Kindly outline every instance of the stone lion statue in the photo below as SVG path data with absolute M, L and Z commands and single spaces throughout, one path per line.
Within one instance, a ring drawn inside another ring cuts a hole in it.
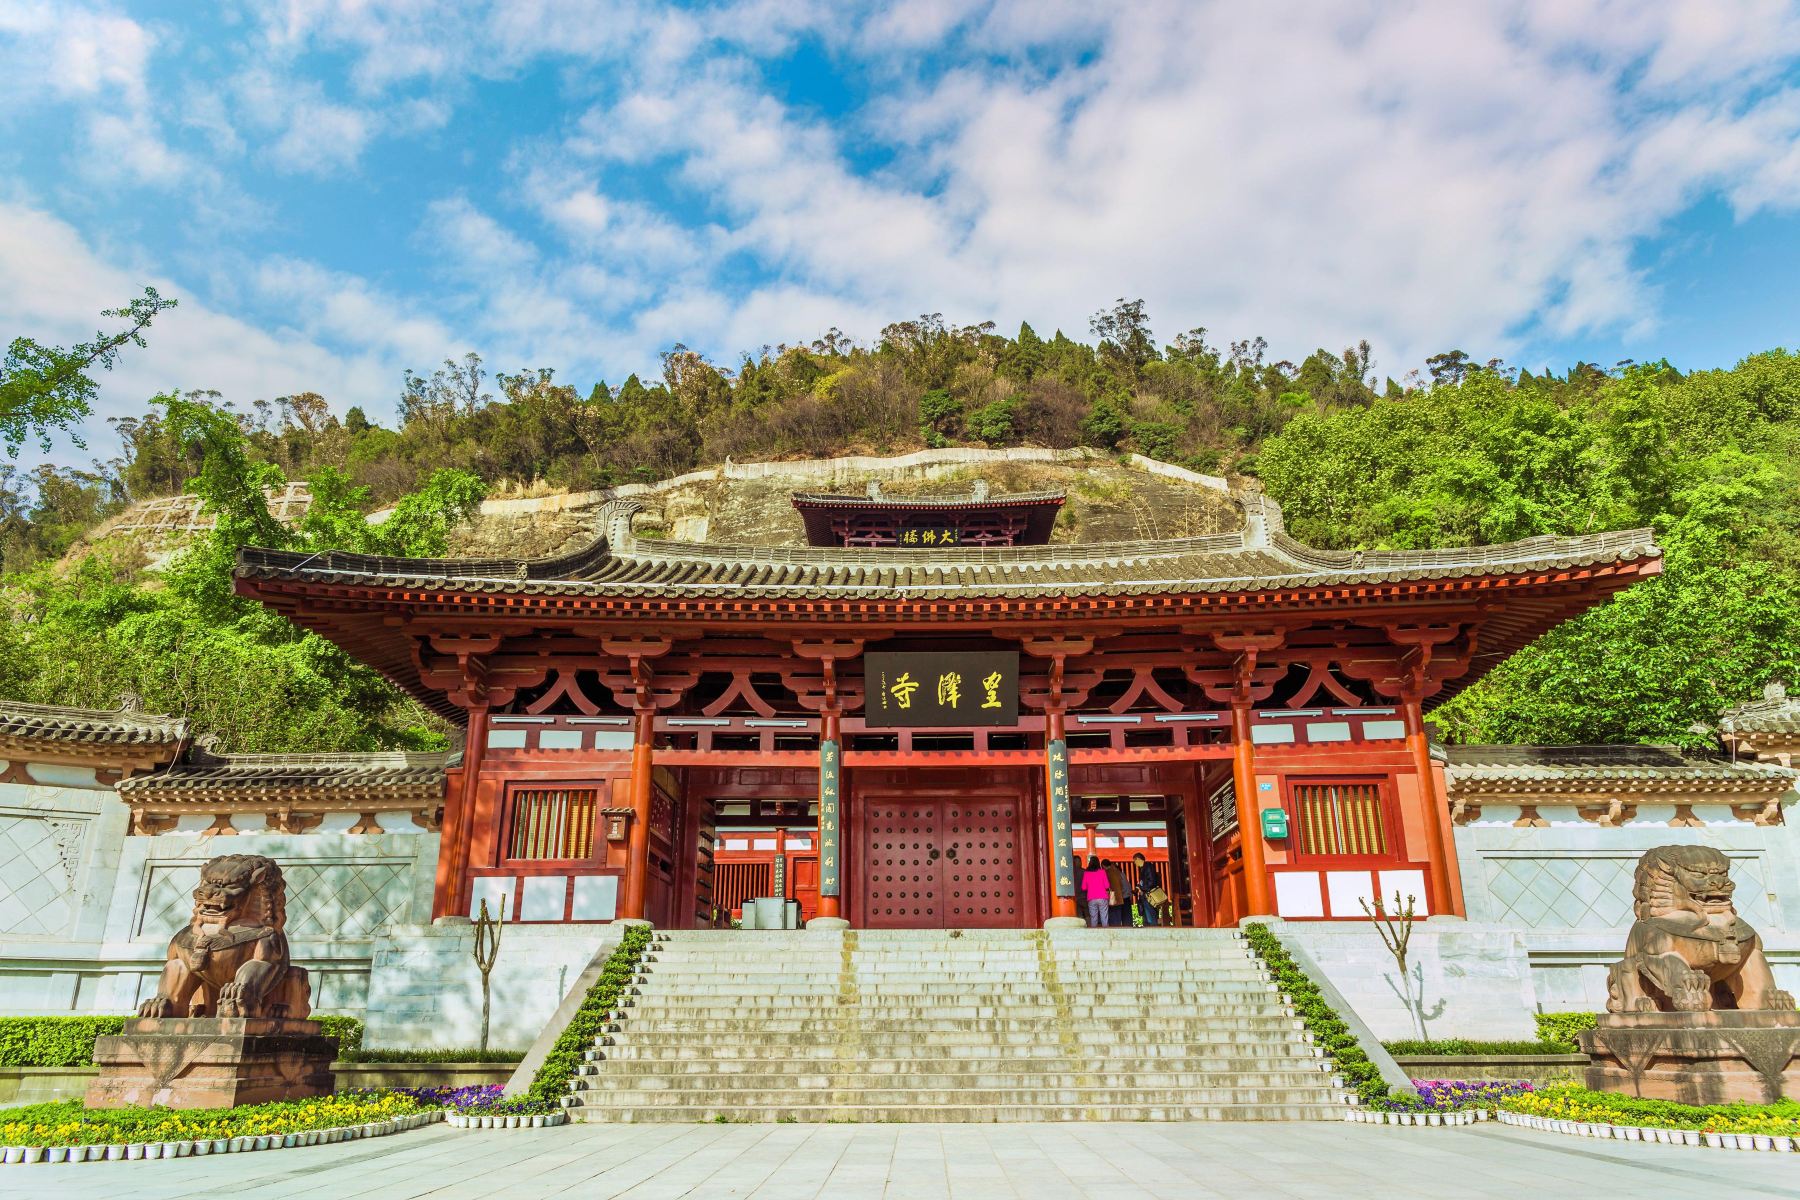
M 155 996 L 141 1003 L 138 1014 L 145 1017 L 270 1017 L 305 1019 L 310 1013 L 308 972 L 290 962 L 285 929 L 285 886 L 279 864 L 263 855 L 236 854 L 215 857 L 203 865 L 190 924 L 173 935 Z
M 1727 856 L 1715 849 L 1694 844 L 1657 847 L 1644 853 L 1635 871 L 1633 891 L 1636 921 L 1629 934 L 1624 959 L 1610 967 L 1607 1010 L 1619 1013 L 1664 1011 L 1701 1012 L 1716 1009 L 1795 1009 L 1793 996 L 1777 988 L 1757 932 L 1736 914 Z

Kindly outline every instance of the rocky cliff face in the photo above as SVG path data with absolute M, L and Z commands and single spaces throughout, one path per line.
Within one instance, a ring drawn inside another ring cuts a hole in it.
M 968 494 L 977 480 L 985 480 L 993 493 L 1062 489 L 1068 497 L 1051 540 L 1062 543 L 1156 540 L 1226 532 L 1239 527 L 1241 514 L 1229 497 L 1218 489 L 1104 459 L 1063 463 L 1005 462 L 916 466 L 835 476 L 827 483 L 796 464 L 795 472 L 749 479 L 701 478 L 635 497 L 644 507 L 633 527 L 642 539 L 800 547 L 805 543 L 800 519 L 788 498 L 796 490 L 826 490 L 860 494 L 871 480 L 879 480 L 886 495 L 951 496 Z M 453 553 L 472 557 L 536 557 L 569 552 L 587 544 L 598 533 L 596 513 L 606 494 L 593 493 L 575 497 L 555 495 L 486 505 L 482 517 L 453 537 Z

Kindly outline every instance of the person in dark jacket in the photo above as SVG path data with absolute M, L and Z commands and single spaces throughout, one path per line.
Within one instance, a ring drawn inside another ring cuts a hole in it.
M 1133 893 L 1143 915 L 1144 927 L 1155 927 L 1158 923 L 1158 905 L 1151 902 L 1150 895 L 1153 891 L 1163 892 L 1163 884 L 1156 864 L 1148 862 L 1141 852 L 1134 856 L 1134 884 Z M 1166 900 L 1166 892 L 1162 898 Z

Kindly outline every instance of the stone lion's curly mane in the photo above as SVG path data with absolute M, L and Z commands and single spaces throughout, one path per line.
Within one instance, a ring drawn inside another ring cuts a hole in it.
M 1676 870 L 1714 872 L 1729 871 L 1729 859 L 1716 848 L 1698 845 L 1661 846 L 1645 853 L 1635 870 L 1633 886 L 1634 916 L 1640 920 L 1695 910 L 1694 900 L 1679 881 Z
M 262 855 L 239 854 L 219 857 L 202 867 L 202 879 L 235 884 L 247 879 L 248 887 L 229 923 L 233 924 L 266 925 L 278 930 L 285 930 L 285 892 L 281 867 L 273 860 Z M 197 897 L 194 902 L 194 919 L 198 920 L 200 902 Z

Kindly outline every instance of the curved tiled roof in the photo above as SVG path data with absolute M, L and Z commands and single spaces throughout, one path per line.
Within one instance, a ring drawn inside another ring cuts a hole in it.
M 262 797 L 303 791 L 323 799 L 377 796 L 393 800 L 440 799 L 451 755 L 396 752 L 280 755 L 214 755 L 197 750 L 189 759 L 160 772 L 126 779 L 116 787 L 124 800 L 209 800 Z
M 117 709 L 101 710 L 0 701 L 0 738 L 25 739 L 91 745 L 132 746 L 164 746 L 176 744 L 187 736 L 188 728 L 185 719 L 142 712 L 134 700 L 127 698 Z
M 1066 493 L 1060 489 L 1017 493 L 999 493 L 982 496 L 971 494 L 949 497 L 846 494 L 815 492 L 791 492 L 791 500 L 796 505 L 827 505 L 837 507 L 923 509 L 971 508 L 1060 503 L 1066 499 Z
M 1395 583 L 1579 568 L 1661 557 L 1649 528 L 1565 538 L 1539 537 L 1497 546 L 1430 551 L 1325 551 L 1303 545 L 1282 532 L 1279 508 L 1262 497 L 1240 498 L 1251 520 L 1235 533 L 1155 541 L 948 550 L 789 548 L 636 540 L 629 535 L 628 510 L 622 505 L 607 534 L 578 554 L 543 560 L 403 560 L 336 552 L 312 554 L 252 549 L 241 550 L 236 573 L 244 579 L 299 580 L 523 595 L 775 599 L 919 600 L 1189 594 Z
M 1447 778 L 1452 791 L 1583 790 L 1601 786 L 1654 788 L 1680 785 L 1709 790 L 1767 790 L 1792 786 L 1800 772 L 1769 763 L 1733 759 L 1719 754 L 1659 745 L 1585 745 L 1563 746 L 1507 745 L 1448 746 Z
M 1800 700 L 1787 696 L 1784 689 L 1775 686 L 1765 699 L 1739 705 L 1725 712 L 1720 719 L 1720 731 L 1729 736 L 1767 734 L 1800 734 Z

